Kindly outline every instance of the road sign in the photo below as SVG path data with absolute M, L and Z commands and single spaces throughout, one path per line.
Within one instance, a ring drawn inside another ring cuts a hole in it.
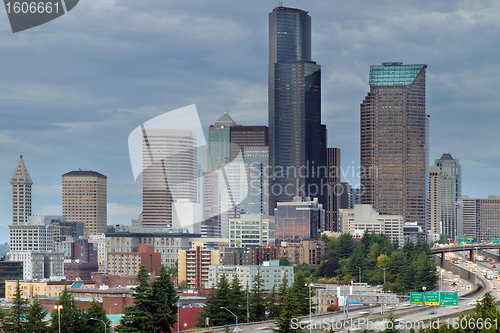
M 457 306 L 458 304 L 458 292 L 441 292 L 440 295 L 440 305 L 443 306 Z
M 439 305 L 439 292 L 426 292 L 425 295 L 425 305 Z
M 472 242 L 470 241 L 466 241 L 466 245 L 472 245 Z
M 500 239 L 494 238 L 492 238 L 492 243 L 500 243 L 499 240 Z
M 465 245 L 464 244 L 464 241 L 458 241 L 458 245 L 461 246 Z
M 423 305 L 424 303 L 424 293 L 418 292 L 411 292 L 410 295 L 410 304 Z
M 465 236 L 463 235 L 459 235 L 459 240 L 464 240 L 465 238 Z
M 473 240 L 473 236 L 467 236 L 467 240 L 473 241 L 471 240 Z

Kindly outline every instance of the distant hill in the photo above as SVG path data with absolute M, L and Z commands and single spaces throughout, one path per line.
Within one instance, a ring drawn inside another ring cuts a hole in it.
M 0 226 L 0 244 L 8 243 L 9 241 L 9 228 L 4 226 Z
M 8 243 L 3 243 L 5 244 L 0 244 L 0 256 L 2 256 L 6 255 L 9 250 L 9 248 Z

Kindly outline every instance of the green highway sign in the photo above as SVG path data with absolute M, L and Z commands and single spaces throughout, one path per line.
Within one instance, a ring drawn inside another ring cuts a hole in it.
M 425 305 L 438 305 L 440 304 L 439 299 L 439 292 L 426 292 L 425 295 Z
M 418 292 L 411 292 L 410 295 L 410 304 L 423 305 L 424 303 L 424 293 Z
M 467 236 L 467 240 L 473 241 L 471 240 L 473 240 L 473 236 Z
M 443 306 L 457 306 L 458 304 L 458 292 L 441 292 L 440 295 L 440 305 Z
M 499 239 L 495 238 L 492 238 L 492 243 L 499 243 Z
M 470 241 L 466 241 L 466 245 L 472 245 L 472 242 Z
M 464 241 L 458 241 L 458 245 L 460 246 L 464 245 Z

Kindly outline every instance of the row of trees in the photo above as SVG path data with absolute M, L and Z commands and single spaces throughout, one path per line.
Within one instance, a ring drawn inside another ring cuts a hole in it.
M 404 293 L 415 290 L 419 290 L 425 285 L 429 291 L 434 288 L 438 280 L 436 269 L 428 244 L 420 240 L 415 243 L 408 241 L 400 249 L 397 242 L 391 242 L 387 235 L 372 233 L 366 231 L 358 243 L 355 243 L 351 235 L 347 233 L 342 234 L 337 238 L 330 238 L 325 235 L 322 236 L 322 240 L 329 243 L 329 251 L 321 257 L 321 264 L 317 267 L 305 264 L 296 265 L 294 270 L 304 272 L 307 276 L 323 282 L 348 283 L 352 281 L 365 282 L 372 284 L 385 284 L 386 289 L 399 293 Z
M 100 332 L 104 331 L 104 321 L 108 326 L 110 323 L 105 311 L 99 303 L 95 300 L 91 301 L 89 308 L 85 311 L 76 307 L 73 296 L 65 288 L 55 303 L 56 306 L 62 306 L 61 309 L 52 311 L 50 321 L 45 320 L 48 314 L 44 309 L 37 296 L 30 303 L 23 295 L 23 291 L 18 280 L 12 303 L 12 306 L 9 311 L 4 310 L 0 312 L 0 328 L 2 332 L 17 333 L 50 333 L 59 331 L 59 324 L 63 333 L 77 333 Z
M 49 312 L 45 310 L 36 296 L 31 303 L 25 297 L 18 281 L 15 291 L 12 308 L 8 311 L 0 310 L 0 331 L 12 333 L 55 333 L 59 331 L 59 326 L 62 333 L 77 333 L 104 332 L 105 325 L 109 327 L 110 322 L 101 304 L 96 300 L 92 301 L 86 311 L 76 307 L 74 298 L 65 287 L 54 305 L 62 307 L 51 311 L 50 321 L 44 320 Z M 177 321 L 178 305 L 178 295 L 167 271 L 163 265 L 158 276 L 152 284 L 145 266 L 140 266 L 137 278 L 138 285 L 132 295 L 135 305 L 125 308 L 124 315 L 116 329 L 120 332 L 166 333 L 171 332 L 174 325 Z
M 244 288 L 236 275 L 230 282 L 224 274 L 218 281 L 215 289 L 208 295 L 204 306 L 197 319 L 197 327 L 205 327 L 207 316 L 209 319 L 209 326 L 216 326 L 231 325 L 235 323 L 235 316 L 238 316 L 238 323 L 260 321 L 270 319 L 275 319 L 279 322 L 289 320 L 294 317 L 305 315 L 309 314 L 309 292 L 304 274 L 300 273 L 297 274 L 294 281 L 290 287 L 285 275 L 278 290 L 273 287 L 270 291 L 264 289 L 264 280 L 258 271 L 251 285 Z M 289 307 L 289 311 L 284 310 Z

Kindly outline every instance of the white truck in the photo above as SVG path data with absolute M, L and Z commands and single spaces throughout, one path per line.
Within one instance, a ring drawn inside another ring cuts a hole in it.
M 479 261 L 484 261 L 484 256 L 482 255 L 476 255 L 476 260 Z
M 494 275 L 493 271 L 487 271 L 486 274 L 486 278 L 490 280 L 492 280 Z

